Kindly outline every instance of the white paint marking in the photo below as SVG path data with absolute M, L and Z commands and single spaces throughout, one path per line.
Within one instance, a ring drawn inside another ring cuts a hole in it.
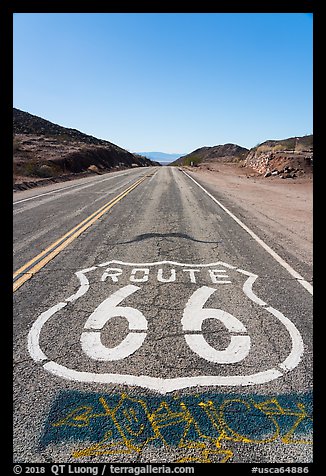
M 231 376 L 210 376 L 185 377 L 170 379 L 164 379 L 142 375 L 104 374 L 99 374 L 79 371 L 67 368 L 52 361 L 43 365 L 43 368 L 54 375 L 73 381 L 91 383 L 112 384 L 122 384 L 141 387 L 157 391 L 162 394 L 185 388 L 197 386 L 245 386 L 261 384 L 271 381 L 283 375 L 279 370 L 275 368 L 250 375 L 243 376 L 239 375 Z
M 187 173 L 183 171 L 184 174 L 189 178 L 201 189 L 216 203 L 232 218 L 262 247 L 282 266 L 288 271 L 290 275 L 296 279 L 312 296 L 313 294 L 313 286 L 308 282 L 296 271 L 282 258 L 270 247 L 261 239 L 239 219 L 201 185 Z
M 85 269 L 81 271 L 75 273 L 75 274 L 78 278 L 80 281 L 80 287 L 77 292 L 65 300 L 72 303 L 74 301 L 83 295 L 88 291 L 89 287 L 89 282 L 87 278 L 84 273 L 97 269 L 96 267 L 92 267 L 92 268 Z
M 250 299 L 254 302 L 262 306 L 266 306 L 267 304 L 257 296 L 253 293 L 252 286 L 258 276 L 256 275 L 250 275 L 248 279 L 245 282 L 243 286 L 243 290 L 246 295 Z M 240 272 L 244 274 L 241 270 L 237 270 Z
M 181 266 L 182 267 L 186 267 L 190 266 L 196 268 L 204 268 L 221 265 L 229 269 L 236 269 L 236 266 L 220 261 L 206 264 L 201 264 L 181 263 L 167 260 L 147 263 L 137 263 L 125 262 L 118 260 L 113 260 L 97 265 L 100 267 L 104 267 L 113 264 L 117 264 L 127 266 L 136 267 L 153 266 L 165 264 Z
M 103 274 L 101 278 L 101 281 L 105 281 L 107 277 L 110 277 L 112 280 L 112 282 L 118 282 L 118 275 L 119 277 L 122 273 L 122 270 L 119 268 L 108 268 Z
M 220 284 L 227 283 L 225 284 L 233 283 L 229 280 L 226 280 L 224 279 L 229 277 L 229 276 L 225 274 L 220 274 L 226 272 L 226 270 L 218 270 L 214 269 L 216 270 L 208 270 L 210 276 L 213 284 Z M 216 278 L 225 278 L 223 279 L 218 279 Z
M 290 353 L 286 359 L 279 365 L 282 370 L 289 371 L 296 367 L 300 362 L 304 352 L 304 344 L 301 336 L 298 330 L 294 324 L 286 317 L 282 313 L 271 306 L 265 307 L 267 304 L 254 294 L 252 290 L 252 286 L 258 275 L 251 275 L 246 281 L 243 286 L 243 289 L 245 293 L 251 300 L 260 305 L 266 310 L 275 316 L 286 328 L 290 335 L 292 343 L 292 349 Z M 244 274 L 250 274 L 245 272 L 238 270 Z
M 36 362 L 40 362 L 47 359 L 46 355 L 43 352 L 40 347 L 39 342 L 41 330 L 45 323 L 58 311 L 68 304 L 65 302 L 60 302 L 43 313 L 39 316 L 32 326 L 28 335 L 28 349 L 32 357 Z
M 298 279 L 298 283 L 299 281 L 301 285 L 312 295 L 313 295 L 313 287 L 310 283 L 303 279 Z
M 160 268 L 158 271 L 157 278 L 159 282 L 165 283 L 174 282 L 176 279 L 176 272 L 173 268 L 170 272 L 170 277 L 164 278 L 163 275 L 163 269 Z
M 189 347 L 198 355 L 208 361 L 220 364 L 227 364 L 236 363 L 241 361 L 248 356 L 250 349 L 250 336 L 231 336 L 231 341 L 227 348 L 221 351 L 217 350 L 208 344 L 203 335 L 197 335 L 185 334 L 185 339 Z
M 200 270 L 196 269 L 184 269 L 183 272 L 189 272 L 190 279 L 191 283 L 196 283 L 196 278 L 195 274 L 196 272 L 200 272 Z
M 84 328 L 89 329 L 101 330 L 108 321 L 113 317 L 125 317 L 129 325 L 129 330 L 147 330 L 147 321 L 143 314 L 138 310 L 130 307 L 122 307 L 117 304 L 141 288 L 133 285 L 128 285 L 117 291 L 101 303 L 90 316 L 86 322 Z M 113 348 L 108 348 L 102 344 L 101 339 L 100 332 L 83 332 L 81 336 L 81 342 L 82 348 L 86 355 L 95 360 L 102 361 L 106 361 L 119 360 L 133 354 L 143 343 L 147 334 L 143 333 L 130 332 L 122 342 Z
M 44 369 L 55 375 L 74 381 L 88 382 L 127 384 L 152 389 L 161 393 L 165 393 L 184 388 L 199 386 L 245 386 L 262 384 L 273 380 L 284 375 L 279 369 L 273 368 L 250 375 L 210 376 L 183 377 L 167 379 L 145 376 L 140 376 L 117 374 L 100 374 L 77 371 L 52 362 L 44 363 Z M 288 329 L 292 342 L 292 348 L 290 353 L 284 361 L 278 365 L 283 372 L 292 370 L 300 363 L 304 350 L 303 341 L 299 332 L 291 321 L 273 307 L 269 307 L 253 293 L 252 286 L 258 275 L 241 270 L 238 267 L 237 271 L 248 276 L 243 288 L 248 298 L 260 305 L 268 312 L 272 314 Z M 110 315 L 106 314 L 105 318 L 100 313 L 94 323 L 89 326 L 97 337 L 93 340 L 98 346 L 100 336 L 99 327 L 107 322 L 108 318 L 119 315 L 126 317 L 129 322 L 129 329 L 138 330 L 147 330 L 147 320 L 137 309 L 116 306 L 126 297 L 140 288 L 130 285 L 119 290 L 111 296 L 111 305 L 115 308 Z M 33 325 L 28 335 L 28 348 L 31 356 L 37 363 L 48 359 L 41 349 L 39 343 L 42 328 L 50 318 L 68 304 L 61 302 L 40 315 Z M 189 298 L 189 301 L 198 307 L 198 311 L 201 315 L 198 321 L 190 319 L 190 327 L 200 332 L 202 321 L 206 318 L 214 318 L 209 311 L 219 311 L 223 313 L 214 316 L 228 325 L 233 332 L 242 332 L 247 331 L 240 321 L 234 322 L 235 318 L 224 311 L 213 309 L 202 309 L 204 302 Z M 85 294 L 88 281 L 83 279 L 83 274 L 98 268 L 114 264 L 128 265 L 126 263 L 114 260 L 91 268 L 85 269 L 76 273 L 81 283 L 80 289 L 67 300 L 74 300 Z M 196 265 L 182 264 L 175 262 L 162 261 L 158 263 L 131 263 L 130 266 L 153 266 L 157 264 L 175 264 L 179 266 L 189 266 L 200 268 L 222 265 L 233 270 L 237 267 L 220 262 L 203 265 Z M 233 340 L 233 348 L 228 347 L 229 351 L 233 353 L 234 357 L 238 354 L 243 358 L 250 344 L 249 340 L 240 343 Z M 205 287 L 205 297 L 208 298 L 216 289 Z M 201 353 L 203 348 L 203 342 L 197 343 L 193 346 L 198 348 Z M 146 336 L 146 333 L 131 333 L 140 336 L 139 341 Z M 183 322 L 185 331 L 189 329 L 187 320 Z M 109 351 L 119 348 L 123 350 L 122 343 Z M 204 358 L 213 356 L 211 354 L 205 354 Z M 130 311 L 134 318 L 129 319 Z M 84 334 L 91 335 L 90 330 Z M 234 337 L 250 337 L 248 336 L 230 336 Z M 188 334 L 184 337 L 189 337 L 194 334 Z M 142 316 L 140 320 L 136 313 Z M 96 356 L 101 358 L 104 354 Z
M 202 324 L 205 319 L 216 319 L 222 322 L 230 332 L 246 332 L 246 328 L 237 318 L 225 311 L 218 309 L 203 308 L 204 304 L 217 289 L 204 286 L 202 286 L 193 293 L 186 304 L 181 322 L 183 326 L 183 330 L 200 331 L 202 330 Z
M 150 269 L 148 268 L 136 267 L 138 268 L 132 268 L 129 279 L 131 282 L 138 283 L 143 283 L 148 281 L 150 276 Z M 227 271 L 219 269 L 220 270 L 212 269 L 214 270 L 207 269 L 211 279 L 212 284 L 228 284 L 232 283 L 232 281 L 225 279 L 229 277 L 227 274 L 221 274 Z M 164 275 L 164 268 L 159 268 L 156 274 L 157 281 L 163 283 L 168 283 L 176 281 L 177 273 L 175 269 L 168 270 L 169 274 Z M 119 281 L 118 277 L 124 272 L 121 268 L 110 268 L 110 266 L 102 276 L 100 281 L 105 281 L 109 276 L 113 282 L 117 282 Z M 190 283 L 196 283 L 196 278 L 195 273 L 200 271 L 200 269 L 183 269 L 182 272 L 189 272 Z M 217 279 L 222 278 L 224 279 Z
M 253 273 L 243 270 L 239 268 L 238 267 L 236 271 L 241 273 L 247 276 L 251 276 L 257 278 L 257 275 Z
M 245 326 L 235 317 L 227 312 L 220 309 L 215 309 L 203 308 L 204 304 L 217 289 L 204 286 L 194 292 L 186 304 L 181 322 L 183 326 L 183 331 L 201 331 L 203 322 L 207 319 L 215 319 L 220 321 L 226 328 L 230 332 L 246 332 Z M 203 335 L 185 334 L 185 340 L 190 348 L 201 357 L 209 361 L 222 364 L 228 363 L 235 363 L 241 361 L 249 354 L 250 348 L 250 336 L 235 336 L 231 335 L 231 342 L 227 348 L 219 351 L 208 344 Z
M 24 199 L 18 200 L 13 202 L 13 205 L 32 200 L 49 194 L 53 194 L 62 192 L 63 196 L 65 194 L 64 192 L 69 190 L 73 188 L 79 188 L 80 190 L 96 185 L 105 181 L 111 180 L 116 177 L 120 177 L 128 174 L 126 173 L 122 173 L 122 174 L 111 176 L 102 180 L 98 180 L 86 185 L 82 184 L 77 184 L 61 188 L 62 189 L 45 192 L 41 194 L 35 195 L 31 197 Z
M 147 268 L 134 268 L 133 270 L 132 268 L 130 279 L 131 282 L 136 282 L 138 283 L 147 282 L 149 278 L 149 269 Z M 141 273 L 143 273 L 143 276 L 140 276 L 136 277 L 136 274 L 140 272 Z
M 147 321 L 143 315 L 139 310 L 129 307 L 118 306 L 124 299 L 139 290 L 139 287 L 132 285 L 127 285 L 115 292 L 101 303 L 93 312 L 86 321 L 84 328 L 87 329 L 92 329 L 101 330 L 109 319 L 118 316 L 125 317 L 128 321 L 130 330 L 147 330 Z
M 147 335 L 146 333 L 140 333 L 130 332 L 121 343 L 113 348 L 109 348 L 103 345 L 101 341 L 101 337 L 99 332 L 84 332 L 81 336 L 81 342 L 82 348 L 88 357 L 98 361 L 114 361 L 126 358 L 132 354 L 141 347 Z
M 304 352 L 304 344 L 301 336 L 299 332 L 293 323 L 280 312 L 272 307 L 267 307 L 265 309 L 279 319 L 279 320 L 287 329 L 291 337 L 292 343 L 292 349 L 288 357 L 278 366 L 283 370 L 288 371 L 294 369 L 299 363 L 301 359 Z

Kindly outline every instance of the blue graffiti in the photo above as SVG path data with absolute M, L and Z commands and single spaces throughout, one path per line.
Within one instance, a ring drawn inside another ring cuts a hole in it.
M 278 440 L 286 444 L 291 443 L 310 444 L 312 435 L 312 393 L 298 393 L 273 396 L 250 394 L 203 394 L 175 396 L 133 396 L 125 393 L 119 394 L 85 393 L 77 391 L 61 391 L 53 402 L 40 439 L 41 450 L 52 443 L 64 441 L 80 442 L 85 441 L 94 443 L 89 447 L 73 453 L 74 457 L 97 454 L 110 454 L 114 445 L 118 443 L 129 451 L 140 451 L 145 445 L 201 448 L 205 449 L 208 443 L 220 449 L 222 442 L 230 441 L 261 444 Z

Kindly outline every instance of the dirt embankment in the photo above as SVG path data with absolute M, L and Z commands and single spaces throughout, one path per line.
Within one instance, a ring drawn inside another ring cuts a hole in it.
M 277 175 L 266 178 L 252 169 L 232 164 L 216 164 L 208 163 L 187 169 L 202 182 L 214 187 L 227 200 L 233 202 L 243 210 L 243 215 L 248 224 L 256 226 L 262 232 L 262 238 L 271 239 L 277 242 L 288 253 L 312 268 L 313 254 L 312 246 L 313 242 L 313 181 L 312 174 L 304 174 L 287 181 Z
M 293 178 L 307 174 L 311 174 L 313 165 L 313 134 L 309 135 L 278 140 L 268 140 L 254 147 L 249 150 L 236 144 L 228 144 L 199 148 L 175 161 L 170 165 L 187 166 L 196 166 L 207 163 L 234 163 L 252 168 L 256 172 L 266 177 L 279 175 L 283 178 Z
M 63 127 L 41 118 L 13 108 L 13 182 L 14 190 L 20 190 L 57 181 L 70 180 L 76 177 L 94 173 L 100 174 L 105 172 L 133 167 L 146 167 L 160 164 L 140 155 L 134 154 L 108 141 L 96 138 L 73 129 Z
M 300 176 L 312 174 L 313 170 L 313 135 L 289 138 L 284 140 L 267 141 L 251 149 L 248 153 L 244 161 L 244 165 L 253 169 L 266 177 L 279 175 L 283 178 L 293 178 Z

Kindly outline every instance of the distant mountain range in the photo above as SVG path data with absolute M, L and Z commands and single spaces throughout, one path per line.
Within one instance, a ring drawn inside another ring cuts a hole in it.
M 155 152 L 133 152 L 135 153 L 150 159 L 156 161 L 167 163 L 171 162 L 186 154 L 187 153 L 168 153 L 153 151 Z

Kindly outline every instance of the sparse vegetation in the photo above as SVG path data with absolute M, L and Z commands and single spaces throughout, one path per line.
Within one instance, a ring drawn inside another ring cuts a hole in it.
M 256 152 L 259 153 L 263 153 L 269 151 L 275 152 L 283 150 L 285 150 L 285 145 L 279 144 L 272 145 L 268 145 L 262 144 L 263 145 L 258 145 L 256 148 Z
M 21 141 L 14 135 L 13 138 L 13 151 L 14 153 L 20 150 L 21 145 Z
M 14 166 L 13 169 L 14 175 L 18 175 L 22 176 L 40 178 L 50 178 L 59 176 L 62 172 L 61 168 L 57 165 L 49 161 L 46 162 L 41 160 L 36 157 L 30 157 L 28 161 L 20 162 L 14 162 Z
M 257 153 L 274 152 L 300 150 L 311 150 L 313 147 L 313 135 L 307 135 L 301 136 L 293 137 L 281 140 L 268 140 L 260 144 L 258 144 L 251 150 L 256 149 Z
M 192 162 L 194 166 L 198 165 L 201 161 L 201 159 L 199 156 L 193 155 L 187 155 L 189 156 L 185 156 L 182 162 L 182 165 L 187 166 L 191 166 L 191 164 Z
M 108 141 L 93 137 L 74 129 L 65 128 L 20 110 L 14 108 L 13 115 L 14 134 L 13 138 L 14 184 L 16 179 L 21 182 L 26 177 L 32 177 L 36 179 L 57 178 L 82 173 L 91 173 L 88 167 L 93 166 L 102 171 L 108 171 L 114 169 L 129 168 L 135 163 L 141 166 L 161 165 L 147 158 L 135 155 Z
M 189 166 L 192 161 L 195 166 L 203 162 L 213 162 L 221 160 L 228 162 L 235 162 L 240 163 L 246 156 L 249 150 L 235 144 L 226 144 L 209 147 L 203 147 L 195 150 L 189 154 L 181 157 L 169 165 L 187 165 Z

